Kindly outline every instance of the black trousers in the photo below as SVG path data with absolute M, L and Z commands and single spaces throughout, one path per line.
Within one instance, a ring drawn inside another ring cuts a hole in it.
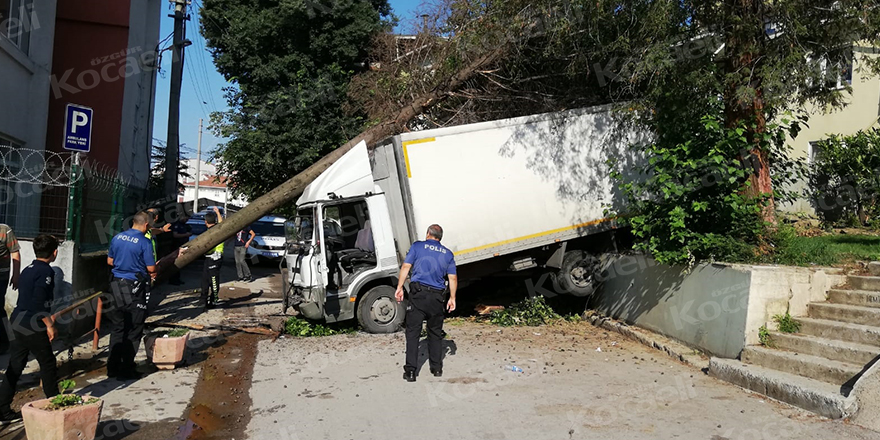
M 220 285 L 220 270 L 222 260 L 219 259 L 215 260 L 209 257 L 206 257 L 202 278 L 201 294 L 203 303 L 206 305 L 214 305 L 218 302 Z
M 418 365 L 419 339 L 423 321 L 427 321 L 428 345 L 430 367 L 435 370 L 442 369 L 442 327 L 445 314 L 445 291 L 433 289 L 418 283 L 412 283 L 410 296 L 406 311 L 406 358 L 405 371 L 415 371 Z
M 25 329 L 13 328 L 10 346 L 10 360 L 3 380 L 0 384 L 0 415 L 5 415 L 12 412 L 10 406 L 13 400 L 18 382 L 26 365 L 29 354 L 33 354 L 38 362 L 40 369 L 40 376 L 44 393 L 48 399 L 59 394 L 58 386 L 56 361 L 48 335 L 45 330 L 31 331 Z
M 11 273 L 9 268 L 0 268 L 0 352 L 10 347 L 10 339 L 13 337 L 5 307 L 6 302 L 5 297 L 7 290 L 9 286 Z
M 111 283 L 112 297 L 112 308 L 107 312 L 106 317 L 111 327 L 110 342 L 110 351 L 107 364 L 108 374 L 111 377 L 127 373 L 134 373 L 136 365 L 134 360 L 139 348 L 144 330 L 144 323 L 148 313 L 147 306 L 149 299 L 149 284 L 145 281 L 135 281 L 114 277 Z
M 181 274 L 181 270 L 175 270 L 169 278 L 169 283 L 182 283 Z M 175 249 L 175 253 L 182 246 L 184 246 L 188 241 L 181 241 L 174 244 Z

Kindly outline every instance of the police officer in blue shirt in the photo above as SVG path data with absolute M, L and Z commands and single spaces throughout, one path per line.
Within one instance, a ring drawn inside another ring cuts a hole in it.
M 429 226 L 425 241 L 417 241 L 411 247 L 400 270 L 396 298 L 398 302 L 403 301 L 404 295 L 403 285 L 411 269 L 413 273 L 410 286 L 409 302 L 406 309 L 406 362 L 404 368 L 404 379 L 409 382 L 415 382 L 418 357 L 418 345 L 423 321 L 427 321 L 430 372 L 437 377 L 442 376 L 442 328 L 445 311 L 454 311 L 456 307 L 457 275 L 453 252 L 439 243 L 443 235 L 443 229 L 437 224 Z M 446 282 L 447 277 L 450 295 L 447 302 L 445 298 Z
M 139 212 L 133 218 L 132 228 L 116 235 L 111 241 L 107 261 L 113 275 L 111 286 L 113 294 L 113 305 L 107 316 L 111 326 L 110 352 L 107 364 L 108 377 L 115 377 L 120 380 L 129 380 L 139 378 L 134 360 L 142 337 L 149 299 L 150 281 L 156 277 L 156 269 L 152 241 L 144 235 L 149 227 L 151 216 L 145 212 Z

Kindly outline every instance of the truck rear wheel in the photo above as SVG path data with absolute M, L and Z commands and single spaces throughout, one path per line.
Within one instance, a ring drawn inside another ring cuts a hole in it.
M 370 333 L 393 333 L 399 330 L 404 321 L 405 313 L 404 303 L 398 303 L 395 298 L 395 288 L 383 285 L 374 287 L 368 291 L 360 298 L 357 309 L 357 315 L 359 323 L 364 330 Z
M 583 251 L 570 251 L 565 253 L 561 267 L 558 272 L 554 274 L 555 288 L 562 294 L 566 294 L 581 297 L 592 295 L 598 285 L 598 272 L 600 269 L 600 263 L 599 259 Z

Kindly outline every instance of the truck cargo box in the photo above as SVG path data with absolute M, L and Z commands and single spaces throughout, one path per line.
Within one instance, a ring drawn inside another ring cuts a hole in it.
M 399 221 L 407 223 L 406 228 L 394 228 L 409 231 L 409 237 L 397 237 L 399 252 L 404 255 L 412 241 L 422 239 L 429 224 L 439 223 L 445 230 L 443 244 L 455 252 L 457 264 L 461 265 L 594 233 L 611 227 L 611 220 L 604 215 L 605 208 L 619 203 L 619 193 L 610 175 L 609 158 L 631 162 L 633 154 L 628 145 L 647 141 L 647 137 L 635 131 L 621 129 L 608 106 L 590 108 L 407 133 L 396 136 L 376 150 L 374 159 L 374 177 L 389 197 L 389 208 L 400 207 Z M 393 185 L 383 184 L 384 170 L 377 172 L 375 164 L 382 163 L 379 168 L 395 166 L 397 175 Z

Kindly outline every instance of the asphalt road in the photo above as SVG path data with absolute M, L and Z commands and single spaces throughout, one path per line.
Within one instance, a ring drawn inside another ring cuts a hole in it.
M 584 323 L 532 328 L 504 328 L 479 323 L 461 322 L 447 326 L 446 357 L 443 378 L 434 378 L 425 366 L 416 383 L 402 381 L 403 335 L 350 335 L 260 342 L 250 391 L 252 416 L 246 431 L 249 439 L 375 439 L 404 438 L 433 439 L 684 439 L 688 440 L 879 439 L 880 434 L 838 421 L 831 421 L 748 392 L 705 375 L 700 370 L 681 364 L 654 350 Z M 516 373 L 503 369 L 508 365 L 520 366 L 525 372 Z

